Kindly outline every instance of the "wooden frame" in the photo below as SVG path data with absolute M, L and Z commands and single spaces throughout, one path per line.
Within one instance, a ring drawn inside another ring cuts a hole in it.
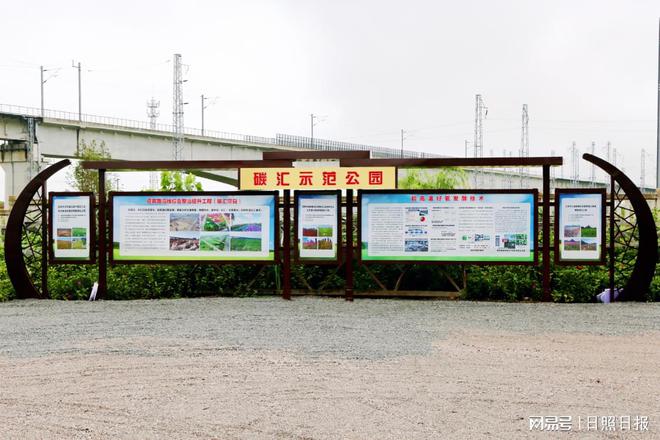
M 607 227 L 606 216 L 607 196 L 605 188 L 584 189 L 576 188 L 563 188 L 555 190 L 554 203 L 554 241 L 553 245 L 554 253 L 554 264 L 559 265 L 571 266 L 580 265 L 602 265 L 606 264 L 606 225 Z M 564 194 L 597 194 L 601 195 L 601 251 L 599 260 L 583 260 L 579 259 L 575 260 L 565 259 L 561 259 L 559 246 L 560 242 L 559 237 L 559 231 L 561 211 L 561 196 Z
M 114 265 L 121 264 L 164 264 L 168 265 L 187 264 L 213 264 L 220 265 L 227 264 L 246 265 L 261 264 L 268 265 L 280 263 L 279 228 L 279 195 L 278 191 L 219 191 L 197 192 L 192 191 L 174 192 L 148 191 L 131 191 L 129 192 L 110 192 L 108 202 L 109 245 L 109 262 Z M 274 256 L 273 260 L 224 260 L 220 258 L 212 260 L 196 260 L 192 259 L 180 260 L 132 260 L 128 259 L 114 260 L 114 198 L 125 196 L 151 196 L 174 197 L 188 196 L 192 197 L 241 196 L 252 196 L 272 196 L 274 201 Z
M 462 189 L 456 190 L 452 189 L 442 190 L 416 190 L 360 190 L 358 193 L 357 207 L 358 211 L 358 235 L 357 240 L 358 260 L 359 264 L 415 264 L 448 265 L 455 264 L 478 265 L 509 265 L 534 266 L 538 264 L 538 252 L 539 248 L 538 239 L 538 189 L 533 189 L 509 190 L 505 189 L 501 190 L 490 189 L 478 190 L 466 190 Z M 533 229 L 534 237 L 529 242 L 534 244 L 534 256 L 532 261 L 454 261 L 448 260 L 442 261 L 426 260 L 362 260 L 362 196 L 369 193 L 378 194 L 412 194 L 433 195 L 440 194 L 444 195 L 451 194 L 469 194 L 473 195 L 488 194 L 525 194 L 533 196 Z
M 342 247 L 343 243 L 342 236 L 342 222 L 341 224 L 342 214 L 341 190 L 298 190 L 294 192 L 294 247 L 294 261 L 301 264 L 305 264 L 326 265 L 324 264 L 337 265 L 342 263 Z M 335 195 L 337 203 L 337 214 L 336 218 L 337 230 L 337 249 L 336 258 L 332 259 L 320 259 L 304 258 L 300 257 L 300 253 L 299 246 L 301 237 L 298 234 L 300 201 L 300 197 L 308 196 L 309 195 Z
M 96 222 L 95 224 L 96 210 L 95 197 L 93 192 L 50 192 L 48 195 L 48 260 L 49 264 L 96 264 Z M 89 259 L 59 259 L 55 257 L 54 252 L 53 217 L 54 197 L 85 197 L 89 198 L 89 244 L 88 242 L 89 255 Z

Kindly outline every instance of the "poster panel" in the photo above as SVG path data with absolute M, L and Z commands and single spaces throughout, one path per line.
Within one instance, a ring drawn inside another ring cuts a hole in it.
M 389 262 L 467 262 L 491 264 L 534 264 L 537 260 L 536 246 L 537 212 L 537 190 L 482 190 L 478 192 L 459 190 L 398 190 L 385 192 L 360 191 L 358 196 L 360 259 L 364 261 Z
M 605 264 L 605 201 L 606 195 L 604 189 L 557 189 L 555 195 L 555 261 L 559 263 Z
M 90 192 L 83 193 L 51 192 L 49 196 L 49 244 L 49 255 L 51 263 L 73 263 L 77 264 L 84 263 L 93 263 L 95 254 L 94 241 L 95 235 L 94 220 L 94 195 Z
M 295 227 L 296 256 L 298 261 L 305 262 L 338 262 L 341 246 L 341 223 L 340 218 L 341 212 L 340 191 L 307 191 L 303 192 L 297 191 L 295 195 L 296 214 Z
M 277 192 L 253 192 L 138 192 L 110 193 L 111 212 L 111 239 L 112 245 L 111 262 L 174 262 L 178 261 L 215 262 L 275 262 L 277 258 L 276 245 L 278 236 Z

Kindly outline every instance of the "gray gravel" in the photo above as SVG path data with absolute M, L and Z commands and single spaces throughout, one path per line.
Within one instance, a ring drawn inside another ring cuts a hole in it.
M 27 300 L 0 304 L 0 354 L 12 357 L 26 357 L 68 353 L 93 353 L 90 342 L 136 337 L 159 337 L 206 341 L 223 349 L 293 351 L 315 357 L 330 355 L 345 359 L 378 359 L 409 355 L 425 355 L 432 349 L 433 341 L 446 338 L 452 332 L 472 330 L 519 332 L 530 335 L 572 333 L 615 336 L 660 331 L 660 303 L 582 304 L 527 304 L 386 300 L 360 300 L 350 303 L 338 299 L 300 298 L 290 301 L 270 298 L 209 298 L 114 302 L 110 301 L 84 302 L 41 301 Z M 117 354 L 160 355 L 156 346 L 148 352 L 136 353 L 134 348 L 114 347 Z

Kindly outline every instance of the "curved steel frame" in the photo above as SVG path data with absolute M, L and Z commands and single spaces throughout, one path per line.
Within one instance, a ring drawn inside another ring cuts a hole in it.
M 628 198 L 637 220 L 637 228 L 639 236 L 636 261 L 630 277 L 620 295 L 619 300 L 626 300 L 645 301 L 647 293 L 653 278 L 658 258 L 658 238 L 655 224 L 651 210 L 640 190 L 623 172 L 610 163 L 591 154 L 583 154 L 584 159 L 598 166 L 610 175 L 613 183 L 611 190 L 613 195 L 615 191 L 614 182 L 618 184 Z M 610 217 L 612 222 L 614 216 L 612 212 Z M 614 246 L 614 242 L 610 242 L 610 247 Z M 609 207 L 614 210 L 616 206 Z M 613 265 L 613 259 L 609 263 Z
M 47 247 L 46 228 L 46 181 L 57 172 L 69 165 L 70 161 L 65 159 L 43 170 L 28 183 L 18 197 L 10 213 L 7 224 L 5 238 L 5 258 L 8 275 L 14 287 L 18 298 L 38 298 L 46 296 L 46 276 L 45 272 L 47 267 L 46 252 Z M 42 284 L 40 289 L 35 285 L 26 265 L 23 249 L 23 241 L 25 229 L 24 221 L 34 199 L 41 189 L 42 194 L 40 202 L 42 235 L 41 266 L 42 273 L 41 280 Z

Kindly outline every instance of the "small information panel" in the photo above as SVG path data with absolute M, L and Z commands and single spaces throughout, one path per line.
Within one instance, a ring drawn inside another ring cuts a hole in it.
M 302 262 L 338 262 L 341 246 L 341 223 L 340 219 L 341 211 L 341 191 L 296 191 L 295 196 L 295 204 L 297 208 L 295 221 L 296 241 L 296 258 Z
M 606 193 L 604 189 L 557 189 L 555 195 L 555 259 L 556 263 L 605 264 L 605 259 L 605 205 Z
M 360 191 L 358 196 L 360 257 L 362 261 L 453 262 L 479 262 L 491 264 L 508 263 L 532 264 L 536 262 L 537 190 L 508 191 L 504 190 L 484 190 L 477 192 L 458 190 L 416 190 L 412 191 L 398 190 L 394 191 Z
M 49 194 L 49 233 L 50 239 L 49 254 L 51 263 L 94 263 L 94 239 L 95 235 L 94 220 L 94 197 L 92 193 L 53 192 Z
M 276 246 L 278 234 L 277 192 L 255 192 L 190 192 L 186 193 L 154 192 L 126 192 L 109 194 L 112 212 L 111 235 L 112 248 L 111 262 L 161 262 L 184 261 L 209 262 L 276 262 Z

